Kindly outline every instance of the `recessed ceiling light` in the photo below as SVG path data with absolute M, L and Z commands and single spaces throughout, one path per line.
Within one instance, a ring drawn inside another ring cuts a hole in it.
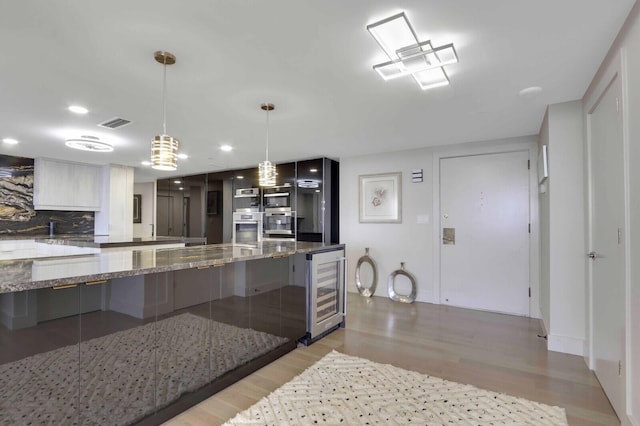
M 74 113 L 83 115 L 88 113 L 88 109 L 84 107 L 77 105 L 73 105 L 68 107 L 68 110 Z
M 244 179 L 244 176 L 240 175 L 236 176 L 237 179 Z
M 183 183 L 179 180 L 175 180 L 174 183 L 176 184 L 180 184 Z
M 150 166 L 151 164 L 151 162 L 149 161 L 141 161 L 141 165 L 146 166 Z
M 65 145 L 71 148 L 76 149 L 87 151 L 96 152 L 111 152 L 114 150 L 113 146 L 109 143 L 100 140 L 98 137 L 92 136 L 83 135 L 78 138 L 70 138 L 65 140 Z
M 315 192 L 317 193 L 322 192 L 318 189 L 316 189 Z
M 226 145 L 222 145 L 220 148 L 222 151 L 227 152 L 232 151 L 232 146 L 228 145 L 224 144 Z
M 542 92 L 542 88 L 538 86 L 532 86 L 521 90 L 518 95 L 523 98 L 531 98 L 536 96 Z
M 184 188 L 183 187 L 179 187 L 179 190 L 184 190 Z
M 179 153 L 178 155 L 177 153 L 177 157 L 180 159 L 187 159 L 188 157 L 188 155 L 183 153 Z
M 311 168 L 309 171 L 312 173 L 316 173 L 318 170 L 315 168 Z
M 2 141 L 3 143 L 13 145 L 18 144 L 19 142 L 18 140 L 11 138 L 4 138 Z

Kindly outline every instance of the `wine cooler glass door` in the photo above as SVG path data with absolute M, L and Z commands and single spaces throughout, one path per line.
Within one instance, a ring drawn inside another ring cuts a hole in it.
M 341 323 L 344 316 L 344 293 L 345 289 L 344 276 L 344 250 L 337 250 L 328 252 L 313 254 L 310 267 L 310 284 L 310 322 L 312 338 L 319 335 Z

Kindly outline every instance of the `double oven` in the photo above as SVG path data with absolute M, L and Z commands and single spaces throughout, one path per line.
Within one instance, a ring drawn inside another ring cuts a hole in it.
M 281 186 L 276 186 L 263 189 L 264 225 L 264 230 L 265 238 L 295 238 L 296 224 L 295 213 L 292 209 L 292 204 L 293 188 L 289 183 Z

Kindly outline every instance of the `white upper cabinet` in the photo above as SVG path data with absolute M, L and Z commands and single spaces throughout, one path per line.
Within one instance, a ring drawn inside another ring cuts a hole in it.
M 38 210 L 96 211 L 100 211 L 101 205 L 100 190 L 102 186 L 100 166 L 87 164 L 73 163 L 36 157 L 34 167 L 34 192 L 33 196 L 34 208 Z

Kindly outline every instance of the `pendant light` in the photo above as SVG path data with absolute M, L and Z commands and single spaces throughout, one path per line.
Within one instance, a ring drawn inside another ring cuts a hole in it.
M 262 110 L 266 111 L 267 134 L 266 143 L 266 156 L 265 160 L 259 164 L 259 185 L 263 187 L 270 187 L 275 186 L 276 182 L 276 166 L 268 160 L 269 140 L 269 111 L 274 110 L 275 106 L 271 103 L 264 103 L 260 105 Z
M 175 64 L 176 58 L 173 54 L 163 51 L 156 51 L 153 56 L 157 62 L 163 65 L 163 87 L 162 91 L 163 113 L 163 133 L 154 137 L 152 141 L 151 154 L 151 165 L 153 169 L 168 171 L 173 171 L 177 169 L 177 160 L 179 141 L 166 133 L 166 69 L 167 65 Z

